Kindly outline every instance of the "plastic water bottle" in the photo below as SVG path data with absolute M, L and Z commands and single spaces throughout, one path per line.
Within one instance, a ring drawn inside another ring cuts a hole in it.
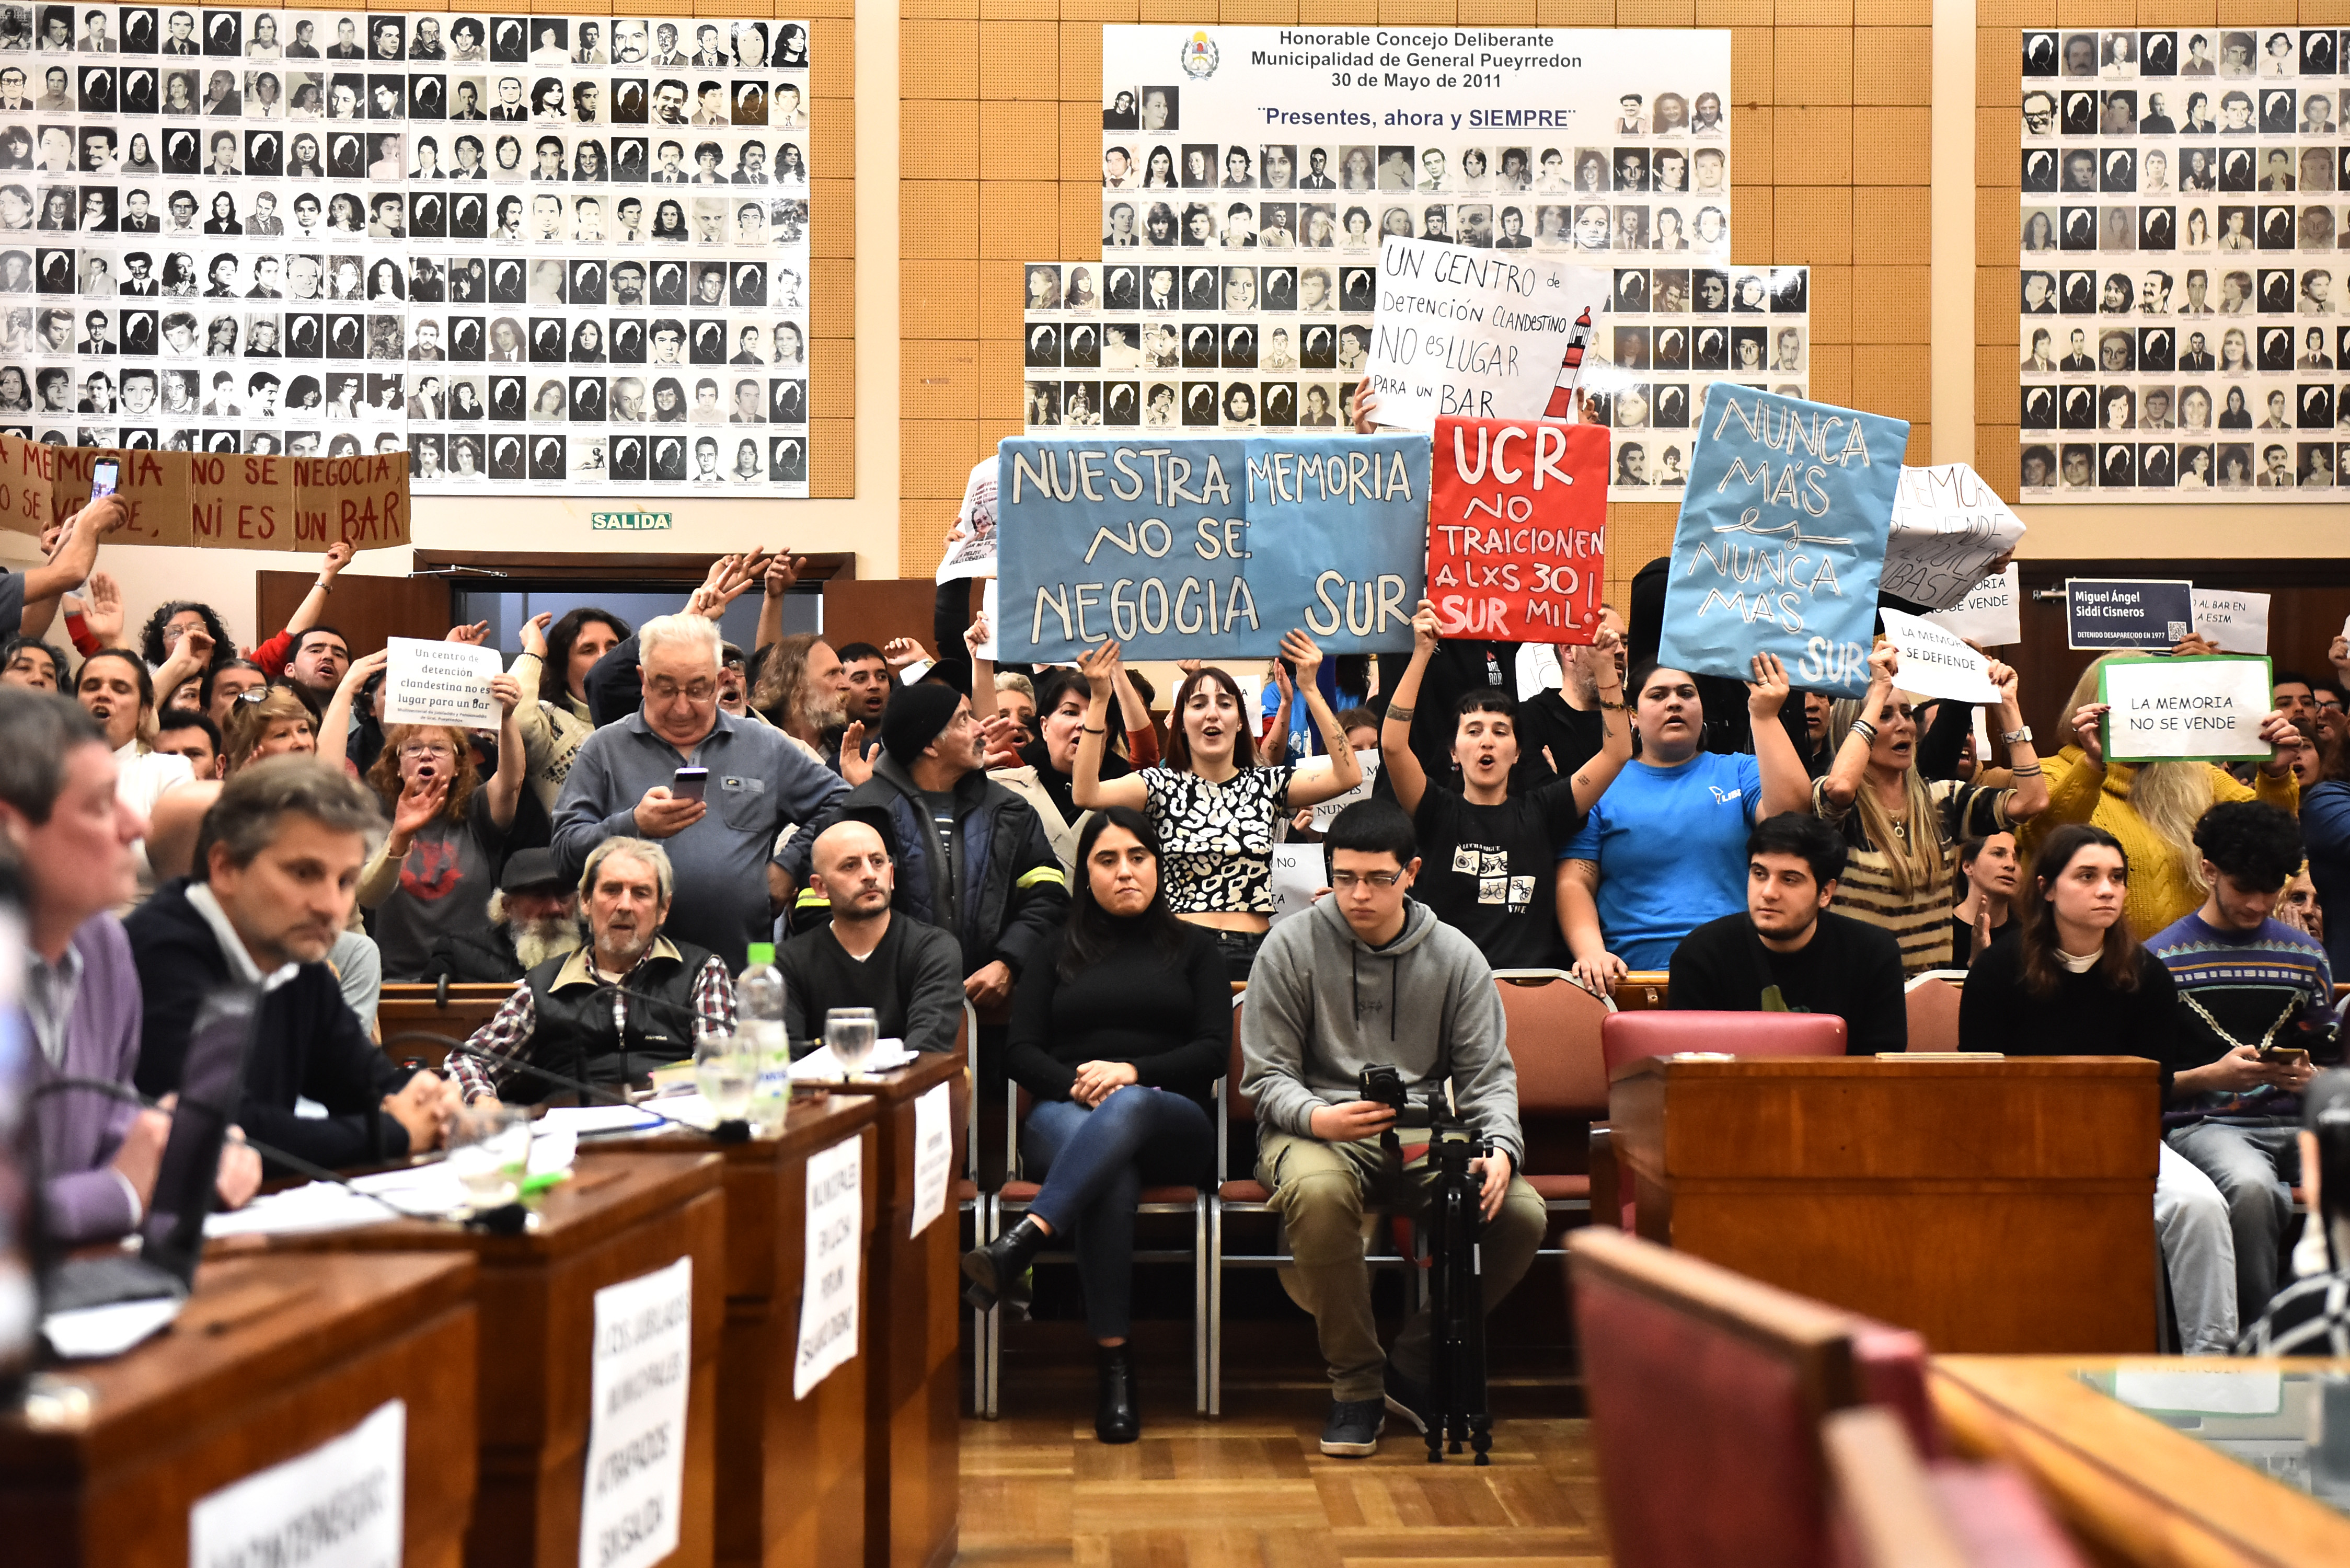
M 785 981 L 774 962 L 775 950 L 771 943 L 754 943 L 748 946 L 748 963 L 736 981 L 737 1034 L 751 1049 L 758 1064 L 758 1077 L 753 1097 L 752 1118 L 756 1131 L 771 1137 L 782 1127 L 789 1099 L 789 1052 L 785 1021 Z

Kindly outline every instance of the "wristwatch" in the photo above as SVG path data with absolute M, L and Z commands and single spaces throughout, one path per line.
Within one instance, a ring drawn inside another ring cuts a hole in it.
M 2033 731 L 2027 725 L 2012 731 L 2003 732 L 1999 735 L 2002 745 L 2012 747 L 2020 743 L 2028 743 L 2033 740 Z

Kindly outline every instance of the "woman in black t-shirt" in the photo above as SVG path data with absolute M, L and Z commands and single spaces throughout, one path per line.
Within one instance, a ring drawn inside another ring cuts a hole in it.
M 1381 731 L 1383 766 L 1399 805 L 1412 814 L 1422 848 L 1422 867 L 1413 890 L 1440 918 L 1469 936 L 1494 969 L 1565 968 L 1571 960 L 1558 925 L 1554 893 L 1557 857 L 1632 753 L 1628 712 L 1614 656 L 1619 635 L 1603 628 L 1590 647 L 1575 649 L 1575 678 L 1587 679 L 1596 691 L 1606 740 L 1602 750 L 1570 776 L 1512 795 L 1509 780 L 1519 758 L 1515 703 L 1504 689 L 1474 690 L 1459 700 L 1451 753 L 1460 774 L 1460 787 L 1430 782 L 1409 742 L 1423 676 L 1440 641 L 1433 603 L 1422 598 L 1414 618 L 1414 653 L 1391 698 Z
M 1215 1140 L 1205 1099 L 1228 1062 L 1232 997 L 1213 931 L 1177 920 L 1161 892 L 1159 843 L 1147 817 L 1129 806 L 1097 807 L 1080 835 L 1070 913 L 1055 962 L 1030 964 L 1016 992 L 1004 1060 L 1009 1075 L 1035 1098 L 1021 1134 L 1022 1152 L 1044 1184 L 1017 1226 L 962 1259 L 965 1301 L 984 1311 L 1013 1292 L 1036 1252 L 1053 1237 L 1073 1233 L 1089 1328 L 1100 1348 L 1097 1433 L 1104 1442 L 1132 1442 L 1139 1434 L 1128 1342 L 1135 1205 L 1145 1184 L 1204 1181 L 1211 1174 Z

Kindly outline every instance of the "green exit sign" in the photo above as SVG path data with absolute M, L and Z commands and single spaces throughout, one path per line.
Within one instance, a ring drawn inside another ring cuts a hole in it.
M 673 527 L 673 515 L 668 512 L 626 511 L 600 511 L 591 513 L 591 531 L 666 531 Z

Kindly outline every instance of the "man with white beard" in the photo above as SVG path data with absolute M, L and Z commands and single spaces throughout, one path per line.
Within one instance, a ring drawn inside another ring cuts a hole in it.
M 567 955 L 583 945 L 577 888 L 565 878 L 551 849 L 531 848 L 516 852 L 507 861 L 488 905 L 491 926 L 485 933 L 448 935 L 437 941 L 430 959 L 428 978 L 456 981 L 512 983 L 546 960 Z

